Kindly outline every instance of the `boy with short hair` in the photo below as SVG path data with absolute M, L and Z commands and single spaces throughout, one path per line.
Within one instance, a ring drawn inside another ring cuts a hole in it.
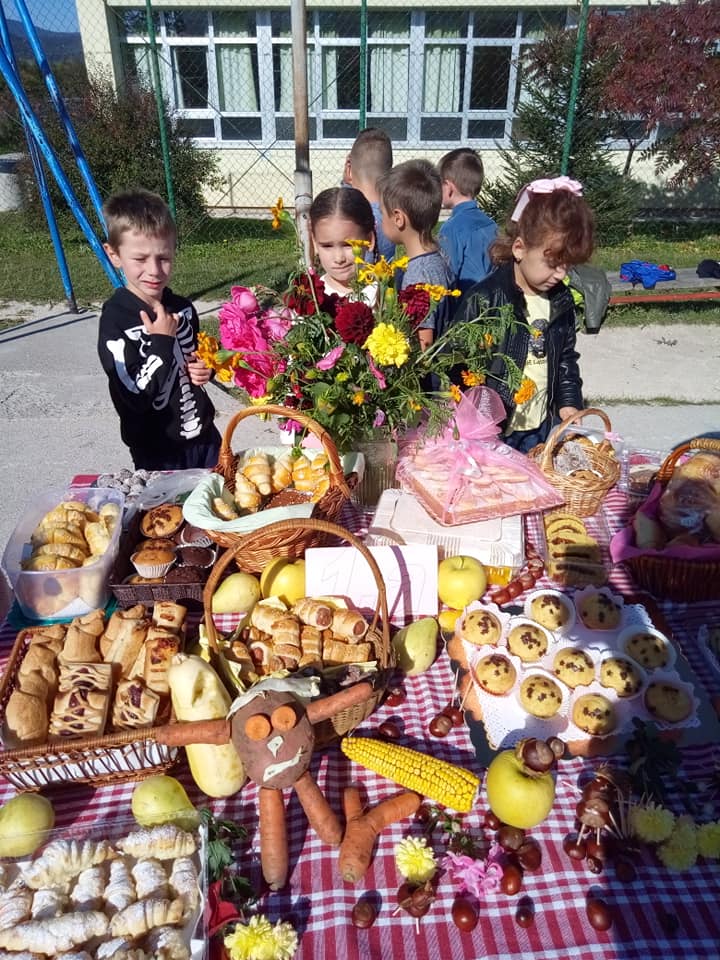
M 451 209 L 450 217 L 442 224 L 439 233 L 440 248 L 445 254 L 456 276 L 459 287 L 464 291 L 473 283 L 483 280 L 494 268 L 488 250 L 497 237 L 497 224 L 479 208 L 476 199 L 484 181 L 484 171 L 481 159 L 475 151 L 468 148 L 458 148 L 444 155 L 439 162 L 438 168 L 442 183 L 442 207 Z
M 376 239 L 375 250 L 378 256 L 383 256 L 389 261 L 395 256 L 395 245 L 384 233 L 377 185 L 380 178 L 392 168 L 393 159 L 392 144 L 388 135 L 383 129 L 370 127 L 359 132 L 346 159 L 343 179 L 344 185 L 355 187 L 362 192 L 371 205 L 374 214 Z
M 426 160 L 418 159 L 399 164 L 380 179 L 378 186 L 385 233 L 393 242 L 404 245 L 409 261 L 399 286 L 401 290 L 415 284 L 431 284 L 450 288 L 453 283 L 453 275 L 444 256 L 432 238 L 432 231 L 437 222 L 442 200 L 441 178 L 433 164 Z M 449 298 L 444 297 L 417 332 L 423 349 L 432 344 L 436 333 L 441 334 L 447 326 Z
M 214 407 L 204 388 L 212 372 L 196 354 L 200 319 L 190 301 L 173 293 L 168 286 L 176 252 L 176 227 L 166 203 L 157 195 L 144 190 L 133 190 L 112 195 L 102 207 L 109 238 L 104 246 L 113 265 L 123 273 L 125 286 L 117 289 L 103 305 L 99 326 L 98 353 L 108 378 L 111 398 L 120 419 L 122 439 L 130 449 L 135 468 L 168 470 L 216 466 L 221 438 L 214 424 Z

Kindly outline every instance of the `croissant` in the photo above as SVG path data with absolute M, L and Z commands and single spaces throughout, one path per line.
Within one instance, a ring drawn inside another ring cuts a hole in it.
M 71 901 L 75 907 L 85 910 L 96 910 L 102 908 L 107 877 L 105 863 L 88 868 L 81 873 L 70 895 Z
M 312 472 L 310 461 L 303 454 L 294 461 L 292 477 L 293 477 L 293 484 L 296 490 L 304 492 L 311 492 L 316 484 L 316 477 Z
M 60 915 L 64 912 L 69 901 L 67 895 L 55 889 L 50 888 L 37 890 L 34 894 L 32 902 L 31 918 L 35 920 L 51 919 Z
M 311 502 L 318 503 L 328 491 L 330 486 L 330 479 L 328 475 L 324 475 L 317 480 L 314 485 L 311 498 Z
M 83 548 L 64 543 L 47 543 L 38 547 L 35 552 L 38 555 L 50 555 L 62 557 L 80 563 L 88 555 L 89 551 L 87 547 Z
M 0 896 L 0 931 L 8 929 L 30 918 L 33 899 L 33 892 L 23 884 L 14 883 L 7 891 Z
M 22 569 L 35 572 L 40 571 L 64 570 L 77 568 L 81 563 L 61 556 L 45 555 L 33 555 L 27 560 L 21 562 Z
M 188 946 L 181 932 L 176 928 L 168 926 L 161 926 L 155 928 L 148 933 L 145 942 L 146 946 L 158 960 L 190 960 L 191 954 Z
M 67 544 L 75 546 L 87 552 L 87 544 L 81 528 L 73 523 L 65 526 L 59 525 L 42 526 L 35 529 L 31 537 L 31 543 L 34 548 L 47 544 Z
M 254 484 L 261 495 L 267 496 L 272 492 L 271 475 L 271 469 L 268 457 L 265 453 L 258 453 L 248 458 L 242 468 L 243 475 Z
M 182 856 L 190 856 L 197 850 L 197 843 L 193 834 L 183 830 L 171 823 L 167 823 L 148 829 L 141 829 L 130 834 L 115 845 L 123 852 L 138 859 L 144 858 L 171 859 Z
M 173 925 L 181 924 L 183 920 L 183 903 L 180 898 L 172 901 L 164 899 L 146 899 L 137 901 L 115 915 L 110 922 L 110 932 L 113 937 L 122 936 L 134 938 L 142 936 L 155 927 L 166 924 Z
M 126 864 L 121 858 L 110 862 L 110 873 L 109 880 L 104 892 L 105 906 L 106 912 L 111 915 L 122 910 L 137 899 L 135 883 Z
M 333 610 L 329 605 L 311 597 L 305 597 L 297 601 L 292 608 L 294 612 L 301 621 L 314 627 L 322 628 L 329 627 L 333 620 Z
M 251 512 L 256 512 L 260 505 L 262 498 L 260 493 L 256 486 L 239 470 L 235 478 L 235 486 L 234 497 L 236 505 L 241 509 Z
M 214 497 L 212 500 L 212 509 L 215 514 L 222 519 L 227 520 L 233 520 L 238 519 L 239 515 L 232 505 L 228 504 L 222 497 Z
M 327 475 L 329 468 L 329 458 L 326 452 L 321 452 L 314 457 L 310 465 L 311 467 L 311 473 L 318 477 Z
M 51 842 L 44 850 L 41 856 L 26 867 L 21 873 L 26 885 L 36 890 L 44 887 L 58 887 L 64 890 L 71 882 L 73 877 L 92 866 L 117 857 L 117 853 L 107 840 L 95 841 L 56 840 Z
M 91 554 L 96 556 L 103 555 L 109 547 L 112 535 L 103 521 L 96 521 L 98 522 L 87 523 L 84 530 L 85 538 Z
M 179 857 L 174 861 L 170 876 L 170 884 L 176 896 L 183 900 L 185 907 L 185 915 L 187 916 L 195 910 L 199 901 L 199 881 L 197 869 L 192 859 L 188 857 Z
M 108 929 L 108 919 L 105 914 L 98 911 L 87 911 L 61 915 L 51 920 L 33 920 L 17 925 L 13 929 L 0 931 L 0 947 L 13 951 L 29 951 L 55 957 L 93 938 L 105 935 Z
M 292 483 L 292 477 L 293 459 L 291 453 L 285 453 L 275 460 L 272 470 L 271 479 L 271 486 L 272 492 L 279 492 L 287 488 Z
M 135 882 L 137 899 L 141 900 L 147 897 L 153 897 L 157 899 L 164 899 L 169 895 L 168 878 L 166 871 L 159 860 L 155 858 L 139 859 L 131 871 Z

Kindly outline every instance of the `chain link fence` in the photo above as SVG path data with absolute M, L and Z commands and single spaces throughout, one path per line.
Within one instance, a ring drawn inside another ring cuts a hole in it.
M 264 215 L 280 194 L 292 203 L 295 162 L 291 13 L 289 2 L 260 8 L 246 0 L 139 2 L 117 0 L 26 0 L 41 43 L 66 99 L 70 114 L 80 122 L 87 107 L 88 82 L 102 77 L 121 99 L 137 87 L 162 96 L 165 119 L 176 136 L 189 136 L 197 148 L 212 157 L 213 174 L 203 184 L 204 213 L 185 225 L 185 234 L 203 230 L 203 220 Z M 470 146 L 481 152 L 488 182 L 502 173 L 501 147 L 508 148 L 516 128 L 516 110 L 526 94 L 522 60 L 529 47 L 551 30 L 576 28 L 579 6 L 532 6 L 470 0 L 462 6 L 441 0 L 411 8 L 397 0 L 368 0 L 367 9 L 355 0 L 308 0 L 306 18 L 310 156 L 314 192 L 340 182 L 347 152 L 361 126 L 383 127 L 393 140 L 395 162 L 421 156 L 435 161 L 454 146 Z M 0 210 L 14 209 L 23 202 L 15 170 L 25 149 L 22 122 L 4 81 L 0 80 Z M 0 0 L 26 89 L 41 119 L 52 110 L 29 48 L 15 0 Z M 633 175 L 646 183 L 653 208 L 661 203 L 662 187 L 654 183 L 651 163 L 635 156 Z M 92 165 L 101 196 L 118 187 L 104 163 Z M 699 209 L 708 204 L 707 191 L 702 197 L 688 195 L 686 206 Z M 170 164 L 170 185 L 182 191 L 182 175 Z M 618 143 L 617 166 L 622 169 L 628 148 Z M 575 119 L 581 136 L 583 117 L 581 111 Z M 157 130 L 147 130 L 161 148 Z

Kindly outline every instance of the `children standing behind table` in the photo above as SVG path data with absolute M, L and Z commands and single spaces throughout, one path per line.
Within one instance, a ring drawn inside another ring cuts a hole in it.
M 395 244 L 388 239 L 383 230 L 377 183 L 380 178 L 392 168 L 393 156 L 391 139 L 383 129 L 369 127 L 359 132 L 346 159 L 343 179 L 344 185 L 355 187 L 366 197 L 372 208 L 375 222 L 376 252 L 378 256 L 383 256 L 389 261 L 395 256 Z
M 375 240 L 373 211 L 368 201 L 360 191 L 352 187 L 337 187 L 327 189 L 318 194 L 313 201 L 309 212 L 310 226 L 315 251 L 324 272 L 321 277 L 325 290 L 343 297 L 354 297 L 353 282 L 358 271 L 351 241 L 366 241 L 371 252 L 374 248 Z M 371 284 L 362 289 L 362 299 L 372 307 L 376 297 L 376 284 Z
M 196 354 L 199 320 L 191 301 L 174 294 L 168 286 L 176 251 L 176 228 L 168 207 L 160 197 L 142 189 L 112 195 L 102 207 L 109 238 L 104 246 L 114 266 L 123 272 L 125 285 L 115 291 L 103 306 L 99 325 L 98 354 L 109 381 L 110 396 L 120 418 L 121 437 L 130 450 L 136 468 L 167 470 L 216 466 L 222 438 L 214 424 L 214 407 L 204 388 L 211 376 L 211 371 Z
M 484 171 L 482 161 L 476 152 L 468 148 L 458 148 L 444 155 L 439 162 L 438 169 L 442 183 L 442 207 L 452 211 L 449 218 L 442 224 L 438 236 L 440 248 L 446 256 L 460 289 L 464 291 L 472 284 L 485 278 L 493 268 L 489 250 L 497 235 L 497 224 L 479 208 L 476 198 L 484 181 Z
M 498 354 L 504 354 L 513 359 L 531 384 L 526 384 L 520 395 L 513 395 L 504 382 L 505 363 L 498 355 L 486 383 L 497 391 L 505 406 L 504 441 L 524 453 L 545 440 L 553 423 L 572 415 L 583 407 L 582 386 L 576 348 L 576 319 L 573 297 L 563 281 L 571 265 L 582 264 L 591 256 L 594 240 L 593 214 L 582 196 L 582 184 L 565 176 L 533 181 L 521 190 L 503 236 L 492 247 L 493 261 L 499 265 L 493 274 L 466 292 L 459 306 L 457 322 L 476 318 L 485 310 L 511 305 L 516 323 L 507 332 L 504 343 L 497 344 Z
M 446 260 L 433 239 L 432 232 L 437 222 L 442 200 L 441 178 L 433 164 L 425 160 L 411 160 L 396 166 L 381 178 L 378 184 L 384 229 L 388 238 L 397 244 L 403 244 L 409 260 L 399 287 L 403 289 L 415 284 L 428 284 L 441 286 L 447 289 L 452 287 L 454 278 Z M 443 332 L 448 322 L 449 298 L 445 297 L 418 329 L 418 335 L 423 349 L 432 344 L 435 337 Z

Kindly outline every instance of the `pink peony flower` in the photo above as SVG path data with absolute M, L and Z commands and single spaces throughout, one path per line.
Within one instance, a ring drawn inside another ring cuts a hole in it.
M 274 341 L 283 341 L 292 324 L 292 312 L 286 308 L 281 311 L 270 309 L 265 312 L 262 317 L 262 324 L 270 339 Z
M 256 313 L 259 309 L 259 303 L 253 291 L 249 288 L 241 286 L 233 286 L 230 291 L 231 295 L 231 300 L 239 309 L 248 314 Z
M 330 351 L 316 363 L 316 369 L 324 371 L 332 369 L 336 364 L 342 355 L 345 349 L 344 343 L 330 350 Z

